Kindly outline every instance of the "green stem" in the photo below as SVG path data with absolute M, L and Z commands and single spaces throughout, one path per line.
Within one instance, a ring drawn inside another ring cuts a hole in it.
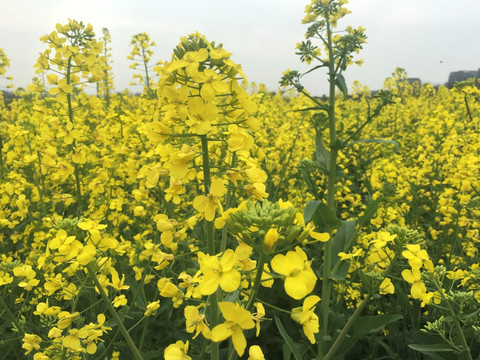
M 466 339 L 459 321 L 457 313 L 454 310 L 450 302 L 445 296 L 442 288 L 438 283 L 436 279 L 434 279 L 434 283 L 438 293 L 441 295 L 442 299 L 447 305 L 450 315 L 454 321 L 463 347 L 464 358 L 468 360 L 473 360 L 470 349 L 467 343 Z
M 68 113 L 69 121 L 73 124 L 74 121 L 73 110 L 71 95 L 69 92 L 66 96 L 67 96 L 67 101 Z M 71 80 L 70 76 L 71 72 L 71 63 L 72 59 L 71 55 L 68 59 L 67 67 L 66 72 L 66 83 L 70 85 L 71 84 Z
M 211 182 L 211 177 L 208 144 L 208 139 L 206 135 L 201 135 L 202 153 L 203 172 L 204 178 L 205 196 L 208 196 L 210 192 Z M 219 291 L 218 289 L 217 292 L 209 296 L 208 300 L 210 315 L 210 323 L 212 328 L 218 325 L 219 311 L 218 303 Z M 215 250 L 214 231 L 214 221 L 204 221 L 205 227 L 206 241 L 207 253 L 212 256 L 216 254 Z M 219 343 L 215 342 L 211 342 L 211 360 L 219 360 Z
M 77 215 L 81 215 L 83 211 L 82 208 L 82 198 L 80 178 L 79 169 L 78 164 L 74 163 L 74 169 L 77 194 Z M 67 100 L 67 104 L 68 116 L 69 120 L 73 125 L 74 120 L 72 100 L 72 96 L 69 92 L 68 94 L 66 94 Z M 66 74 L 66 83 L 70 85 L 71 83 L 71 69 L 72 55 L 68 59 Z M 77 148 L 76 147 L 76 140 L 74 139 L 73 145 L 73 149 Z
M 143 360 L 142 356 L 124 325 L 118 314 L 109 299 L 98 279 L 90 263 L 87 267 L 88 272 L 99 292 L 104 302 L 109 310 L 115 321 L 118 327 L 129 347 L 132 352 L 135 359 L 138 360 Z
M 336 173 L 338 149 L 337 144 L 335 110 L 335 56 L 333 51 L 332 34 L 328 13 L 326 15 L 327 39 L 329 58 L 329 106 L 328 110 L 329 128 L 329 136 L 330 156 L 328 170 L 327 201 L 327 205 L 334 214 L 335 212 L 335 195 Z M 326 338 L 328 334 L 328 316 L 330 305 L 332 282 L 330 278 L 331 271 L 332 251 L 332 239 L 324 244 L 324 257 L 322 287 L 321 320 L 321 325 L 320 338 L 318 350 L 318 358 L 322 359 L 327 350 L 328 346 Z M 331 237 L 333 229 L 329 229 Z
M 268 307 L 276 310 L 280 312 L 287 313 L 285 314 L 291 315 L 291 311 L 288 311 L 275 306 L 260 299 L 257 299 L 257 301 L 264 305 Z
M 229 182 L 226 196 L 224 210 L 228 210 L 231 206 L 232 199 L 234 198 L 235 191 L 235 187 L 232 182 Z M 220 252 L 224 252 L 226 250 L 227 242 L 228 225 L 226 223 L 225 225 L 222 229 L 221 238 L 220 248 Z M 232 155 L 232 157 L 230 167 L 232 169 L 235 167 L 237 158 L 237 154 L 235 151 Z
M 464 98 L 464 100 L 467 112 L 468 115 L 471 123 L 473 124 L 473 120 L 472 116 L 468 102 L 467 96 L 465 93 Z
M 340 333 L 333 344 L 328 352 L 322 360 L 331 360 L 340 347 L 342 343 L 348 332 L 360 314 L 371 298 L 369 294 L 367 297 L 365 297 L 355 311 L 349 319 Z
M 150 88 L 150 79 L 148 73 L 148 68 L 146 59 L 145 48 L 142 47 L 142 56 L 144 65 L 145 75 L 145 84 L 147 88 L 147 93 L 150 93 L 151 89 Z
M 81 184 L 78 164 L 75 163 L 74 170 L 75 178 L 77 193 L 77 205 L 78 203 L 77 211 L 77 215 L 81 216 L 83 212 L 83 204 L 82 197 Z
M 256 299 L 257 294 L 261 283 L 261 279 L 263 272 L 263 271 L 266 258 L 265 252 L 261 251 L 259 257 L 257 266 L 256 275 L 250 296 L 247 304 L 245 307 L 246 310 L 250 310 Z
M 140 294 L 143 289 L 145 278 L 149 273 L 150 275 L 150 268 L 148 268 L 148 271 L 146 270 L 143 272 L 138 289 L 136 291 L 131 302 L 132 305 L 136 305 L 136 300 Z M 111 340 L 108 345 L 103 352 L 98 358 L 101 359 L 105 358 L 108 353 L 110 353 L 110 352 L 115 344 L 115 341 L 120 332 L 121 331 L 117 329 Z M 128 308 L 128 310 L 125 315 L 127 316 L 134 308 L 134 306 L 132 306 Z
M 3 178 L 4 169 L 3 154 L 3 138 L 4 137 L 0 136 L 0 179 Z
M 21 335 L 25 334 L 25 332 L 23 328 L 13 314 L 5 302 L 3 298 L 3 295 L 1 295 L 0 298 L 0 303 L 1 307 L 3 307 L 7 314 L 10 318 L 13 323 L 18 330 L 20 334 Z

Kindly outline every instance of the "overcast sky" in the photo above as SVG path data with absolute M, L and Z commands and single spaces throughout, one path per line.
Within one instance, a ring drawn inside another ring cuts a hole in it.
M 39 41 L 39 37 L 54 30 L 56 23 L 66 24 L 70 18 L 92 24 L 97 35 L 101 35 L 101 29 L 106 26 L 112 35 L 114 83 L 115 89 L 120 92 L 127 87 L 133 73 L 126 58 L 131 49 L 129 44 L 133 33 L 147 32 L 156 43 L 153 60 L 169 60 L 180 37 L 197 30 L 207 36 L 208 40 L 223 44 L 226 50 L 233 53 L 232 59 L 241 65 L 250 82 L 264 83 L 272 90 L 276 90 L 283 71 L 287 69 L 305 69 L 294 52 L 295 44 L 303 39 L 307 26 L 300 23 L 308 0 L 97 0 L 67 1 L 63 0 L 0 0 L 0 45 L 12 62 L 7 74 L 13 76 L 15 87 L 26 87 L 34 75 L 33 65 L 41 52 L 47 47 Z M 397 66 L 405 68 L 410 77 L 420 77 L 424 83 L 442 84 L 446 82 L 451 71 L 464 70 L 477 70 L 480 66 L 480 0 L 351 0 L 347 6 L 352 11 L 340 25 L 365 26 L 368 39 L 359 57 L 366 61 L 362 67 L 352 66 L 345 75 L 348 85 L 357 80 L 373 89 L 381 88 L 384 80 Z M 315 96 L 327 93 L 328 85 L 323 74 L 313 72 L 305 81 L 306 86 Z

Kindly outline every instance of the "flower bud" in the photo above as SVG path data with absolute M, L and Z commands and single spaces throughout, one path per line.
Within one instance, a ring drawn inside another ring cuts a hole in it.
M 266 234 L 265 236 L 264 243 L 264 248 L 265 250 L 269 250 L 273 249 L 274 246 L 278 239 L 279 235 L 276 229 L 274 228 L 270 228 Z

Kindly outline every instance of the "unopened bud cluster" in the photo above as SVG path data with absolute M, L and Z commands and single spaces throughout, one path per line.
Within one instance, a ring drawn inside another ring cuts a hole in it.
M 250 201 L 246 203 L 246 208 L 231 212 L 226 220 L 229 230 L 242 241 L 256 249 L 261 250 L 268 254 L 272 253 L 283 245 L 290 244 L 295 240 L 302 241 L 308 235 L 308 231 L 301 225 L 297 223 L 296 218 L 297 214 L 293 207 L 283 207 L 278 203 L 271 203 L 267 201 L 259 202 L 255 204 Z

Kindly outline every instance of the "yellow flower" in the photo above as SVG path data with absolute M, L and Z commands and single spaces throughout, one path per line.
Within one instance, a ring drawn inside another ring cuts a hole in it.
M 206 322 L 206 318 L 204 314 L 201 314 L 196 306 L 190 306 L 185 307 L 184 311 L 184 315 L 186 320 L 186 330 L 189 334 L 195 332 L 194 339 L 201 333 L 207 339 L 211 339 L 211 332 Z
M 249 356 L 247 360 L 265 360 L 265 358 L 263 353 L 261 349 L 258 345 L 254 345 L 249 348 Z
M 207 221 L 214 221 L 215 213 L 218 207 L 220 213 L 222 213 L 223 209 L 218 198 L 226 194 L 227 191 L 224 184 L 223 180 L 219 179 L 214 179 L 211 184 L 210 191 L 208 196 L 201 195 L 194 198 L 193 207 L 203 215 Z
M 0 286 L 8 284 L 14 281 L 12 280 L 14 279 L 8 272 L 0 271 Z
M 65 337 L 64 338 L 62 342 L 63 346 L 70 349 L 75 351 L 79 351 L 83 349 L 81 345 L 81 340 L 79 339 L 83 339 L 87 338 L 88 334 L 88 330 L 84 328 L 80 329 L 70 329 L 69 331 L 69 335 Z
M 28 334 L 26 333 L 23 338 L 22 341 L 23 341 L 22 348 L 26 349 L 27 350 L 25 354 L 26 355 L 28 355 L 31 351 L 40 349 L 40 344 L 42 340 L 39 335 L 32 334 Z
M 315 295 L 311 295 L 306 298 L 303 303 L 302 307 L 292 309 L 292 313 L 291 315 L 292 319 L 299 323 L 303 326 L 304 333 L 313 345 L 316 341 L 314 334 L 319 332 L 319 321 L 318 317 L 314 312 L 316 304 L 320 301 L 319 297 Z
M 405 281 L 412 284 L 411 289 L 411 294 L 414 299 L 422 299 L 426 293 L 426 288 L 425 284 L 421 281 L 421 274 L 418 269 L 412 268 L 412 270 L 407 269 L 403 270 L 401 274 Z
M 420 249 L 420 245 L 416 244 L 406 245 L 407 250 L 403 251 L 402 254 L 405 258 L 407 258 L 410 265 L 413 269 L 420 269 L 423 264 L 428 271 L 433 272 L 433 263 L 429 258 L 428 254 L 426 250 Z
M 170 159 L 170 176 L 176 179 L 180 179 L 184 178 L 187 174 L 190 167 L 190 163 L 193 159 L 195 157 L 195 153 L 194 149 L 189 146 L 184 144 L 180 150 L 173 153 Z
M 255 302 L 254 305 L 256 309 L 256 313 L 252 314 L 252 317 L 255 323 L 256 329 L 256 336 L 258 337 L 260 333 L 260 324 L 263 319 L 265 315 L 265 309 L 262 303 L 258 302 Z
M 229 150 L 233 152 L 242 150 L 246 151 L 251 149 L 254 145 L 254 141 L 252 137 L 243 129 L 235 125 L 231 125 L 229 128 L 230 135 L 227 141 Z
M 190 359 L 192 358 L 187 355 L 189 344 L 187 340 L 184 344 L 183 341 L 178 341 L 174 344 L 172 344 L 167 347 L 164 352 L 164 359 L 167 360 L 192 360 Z
M 390 278 L 385 278 L 382 282 L 379 287 L 379 293 L 383 295 L 390 294 L 394 294 L 395 288 Z
M 220 302 L 218 305 L 226 321 L 223 323 L 218 325 L 212 329 L 212 341 L 219 342 L 231 337 L 235 349 L 239 356 L 242 356 L 245 350 L 247 344 L 246 339 L 243 333 L 243 330 L 251 329 L 255 327 L 255 324 L 252 318 L 252 314 L 247 310 L 242 308 L 237 304 L 230 302 Z
M 265 236 L 264 243 L 264 249 L 268 251 L 274 250 L 273 249 L 273 248 L 278 239 L 279 235 L 277 230 L 274 228 L 270 228 L 267 232 Z
M 153 314 L 160 306 L 160 301 L 158 300 L 153 302 L 152 302 L 148 304 L 145 313 L 144 311 L 144 316 L 148 317 L 149 316 Z
M 217 106 L 212 102 L 206 102 L 200 97 L 191 97 L 188 103 L 188 119 L 186 123 L 191 129 L 191 130 L 197 134 L 203 135 L 208 133 L 211 127 L 211 123 L 216 119 L 218 112 Z
M 301 248 L 297 246 L 294 251 L 289 251 L 286 255 L 278 254 L 272 259 L 271 264 L 272 269 L 277 273 L 285 276 L 285 281 L 284 285 L 286 293 L 293 298 L 297 300 L 300 300 L 313 291 L 317 278 L 310 266 L 310 263 L 305 253 Z
M 349 259 L 348 260 L 354 259 L 353 258 L 361 255 L 362 253 L 362 248 L 361 250 L 360 248 L 355 251 L 356 252 L 350 253 L 339 252 L 338 255 L 342 261 Z
M 237 261 L 237 257 L 234 251 L 228 248 L 223 254 L 220 259 L 216 256 L 205 255 L 200 251 L 198 255 L 198 261 L 200 265 L 200 269 L 204 276 L 199 281 L 199 289 L 202 295 L 209 295 L 214 293 L 219 285 L 225 292 L 232 292 L 238 289 L 239 285 L 240 285 L 241 275 L 235 268 Z
M 127 299 L 124 294 L 122 294 L 120 295 L 115 297 L 113 301 L 113 303 L 114 307 L 118 307 L 123 306 L 127 304 Z

